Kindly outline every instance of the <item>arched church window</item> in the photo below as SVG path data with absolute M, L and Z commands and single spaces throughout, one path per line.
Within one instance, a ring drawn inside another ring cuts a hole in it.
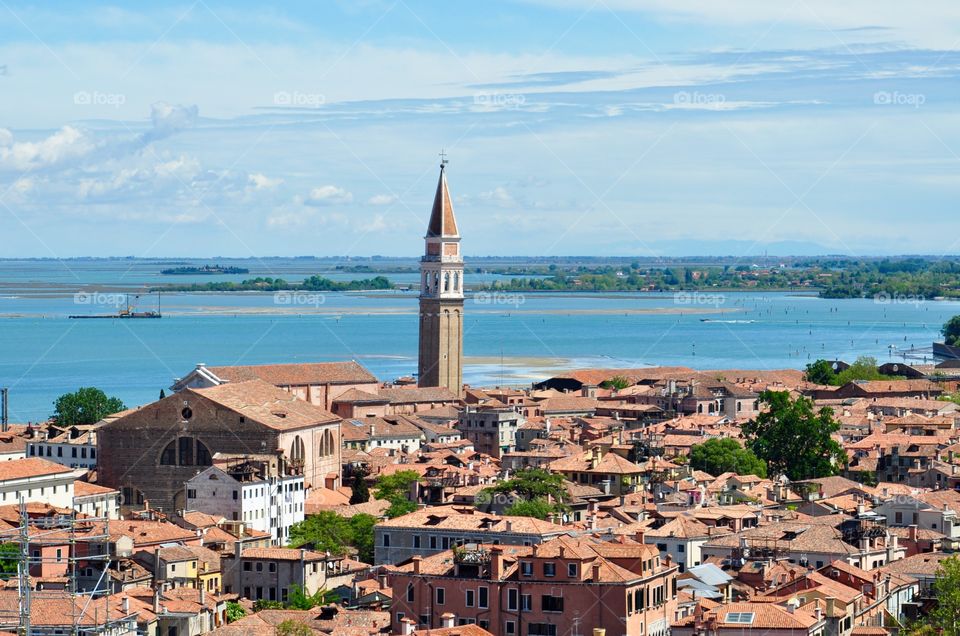
M 454 291 L 459 292 L 460 290 L 460 276 L 459 272 L 454 272 L 453 277 L 453 287 Z
M 443 289 L 444 292 L 449 292 L 450 290 L 450 274 L 446 272 L 445 272 L 443 276 L 443 280 L 444 284 Z

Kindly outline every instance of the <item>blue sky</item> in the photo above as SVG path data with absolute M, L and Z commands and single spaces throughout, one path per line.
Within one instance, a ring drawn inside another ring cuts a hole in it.
M 550 0 L 462 2 L 375 0 L 288 2 L 273 8 L 252 2 L 26 4 L 0 0 L 0 233 L 4 256 L 412 255 L 419 252 L 437 175 L 438 152 L 445 147 L 451 160 L 449 176 L 467 254 L 600 255 L 755 254 L 759 253 L 942 254 L 960 252 L 960 117 L 958 99 L 960 4 L 939 0 L 912 6 L 902 2 L 803 0 Z

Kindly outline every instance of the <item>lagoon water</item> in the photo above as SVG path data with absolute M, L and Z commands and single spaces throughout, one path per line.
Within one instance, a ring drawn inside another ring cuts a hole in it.
M 162 294 L 162 320 L 70 320 L 69 314 L 116 312 L 119 292 L 137 292 L 157 283 L 221 280 L 274 274 L 294 281 L 314 272 L 338 279 L 363 278 L 374 274 L 325 273 L 292 259 L 287 266 L 271 262 L 266 274 L 258 261 L 217 261 L 251 267 L 251 274 L 229 277 L 161 277 L 158 270 L 170 264 L 147 261 L 0 261 L 0 386 L 9 386 L 11 422 L 33 421 L 48 416 L 55 396 L 82 386 L 97 386 L 123 399 L 128 406 L 149 402 L 198 362 L 217 365 L 357 359 L 384 381 L 416 372 L 417 324 L 416 291 L 276 295 L 252 293 Z M 945 320 L 960 312 L 960 302 L 894 300 L 823 300 L 811 294 L 727 292 L 714 294 L 598 293 L 478 294 L 467 297 L 465 327 L 466 381 L 475 385 L 525 385 L 563 369 L 581 366 L 685 365 L 701 369 L 756 369 L 799 368 L 819 357 L 848 359 L 868 354 L 882 361 L 899 360 L 914 347 L 919 362 Z M 140 296 L 137 310 L 156 309 L 156 297 Z M 416 282 L 414 274 L 386 274 L 399 285 Z M 468 283 L 495 280 L 496 275 L 468 275 Z

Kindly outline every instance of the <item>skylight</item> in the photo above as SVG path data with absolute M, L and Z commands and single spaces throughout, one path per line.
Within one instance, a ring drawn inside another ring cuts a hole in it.
M 752 624 L 756 613 L 750 612 L 733 612 L 727 614 L 724 622 L 728 624 Z

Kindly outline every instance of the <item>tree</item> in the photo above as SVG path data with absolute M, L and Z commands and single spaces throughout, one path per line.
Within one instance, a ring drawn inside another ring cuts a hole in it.
M 315 550 L 322 552 L 328 551 L 332 554 L 339 555 L 345 554 L 345 548 L 350 545 L 353 538 L 349 520 L 329 510 L 325 510 L 318 513 L 307 516 L 304 520 L 293 525 L 290 530 L 290 546 L 295 548 L 311 544 Z
M 231 623 L 240 619 L 246 616 L 246 609 L 241 605 L 235 601 L 228 601 L 226 605 L 226 614 L 227 622 Z
M 12 543 L 0 543 L 0 580 L 6 580 L 17 574 L 18 570 L 18 564 L 21 556 L 19 544 L 10 542 Z
M 557 512 L 556 505 L 549 503 L 546 499 L 540 498 L 518 501 L 505 509 L 503 513 L 506 516 L 532 517 L 542 520 L 546 520 L 552 513 Z
M 529 468 L 517 471 L 510 479 L 505 480 L 488 490 L 492 492 L 506 494 L 514 494 L 524 500 L 552 498 L 556 502 L 565 502 L 569 497 L 565 481 L 562 475 L 538 468 Z
M 121 411 L 126 408 L 121 400 L 113 397 L 109 397 L 100 389 L 91 387 L 79 388 L 76 392 L 62 395 L 56 399 L 54 417 L 59 425 L 87 425 L 96 423 L 108 415 Z
M 830 362 L 826 360 L 820 359 L 807 365 L 804 377 L 806 381 L 816 384 L 823 385 L 836 385 L 836 375 Z
M 286 606 L 288 609 L 309 610 L 317 606 L 326 604 L 332 601 L 337 596 L 335 593 L 322 589 L 317 590 L 314 594 L 307 594 L 303 587 L 296 584 L 289 587 L 288 600 Z
M 395 518 L 417 510 L 417 504 L 409 499 L 409 496 L 412 486 L 420 480 L 420 474 L 411 470 L 403 470 L 390 475 L 382 475 L 378 478 L 374 495 L 378 499 L 389 501 L 391 505 L 385 513 L 388 518 Z
M 276 625 L 275 632 L 277 636 L 312 636 L 315 632 L 310 627 L 303 623 L 291 619 L 287 619 Z
M 748 441 L 747 445 L 757 457 L 766 462 L 768 473 L 774 475 L 785 474 L 792 480 L 803 480 L 835 475 L 848 458 L 842 447 L 832 436 L 841 426 L 834 420 L 832 410 L 826 407 L 815 412 L 813 401 L 803 396 L 792 401 L 789 392 L 766 390 L 760 394 L 760 401 L 768 407 L 753 420 L 744 424 L 742 430 Z
M 307 516 L 304 520 L 291 527 L 290 534 L 290 547 L 311 545 L 315 550 L 338 555 L 346 554 L 348 546 L 357 549 L 359 560 L 372 564 L 374 553 L 374 528 L 378 518 L 368 514 L 358 514 L 348 519 L 330 511 L 321 511 L 320 513 Z
M 847 368 L 837 373 L 835 380 L 835 384 L 841 386 L 849 382 L 859 380 L 870 381 L 875 380 L 892 379 L 896 376 L 885 376 L 879 372 L 876 358 L 865 356 L 859 356 L 856 361 Z
M 714 438 L 692 447 L 690 455 L 690 463 L 693 468 L 707 472 L 715 476 L 725 472 L 733 472 L 739 475 L 755 475 L 764 479 L 767 475 L 767 468 L 763 461 L 756 456 L 752 450 L 741 447 L 735 439 L 727 438 L 722 439 Z
M 953 317 L 945 323 L 941 330 L 943 336 L 946 344 L 952 346 L 960 346 L 960 315 L 958 315 Z
M 631 381 L 623 375 L 617 375 L 601 382 L 600 387 L 606 389 L 614 389 L 618 391 L 625 389 L 631 386 Z
M 374 527 L 378 520 L 373 515 L 365 514 L 357 514 L 350 518 L 350 524 L 353 535 L 352 546 L 357 549 L 359 560 L 365 563 L 374 564 L 374 536 L 375 538 Z
M 941 561 L 933 586 L 934 596 L 937 600 L 937 607 L 930 614 L 930 623 L 944 636 L 958 636 L 960 632 L 960 558 L 954 556 Z
M 355 474 L 352 481 L 352 493 L 349 502 L 352 505 L 369 502 L 370 494 L 368 486 L 366 482 L 366 472 L 362 470 L 358 470 Z

